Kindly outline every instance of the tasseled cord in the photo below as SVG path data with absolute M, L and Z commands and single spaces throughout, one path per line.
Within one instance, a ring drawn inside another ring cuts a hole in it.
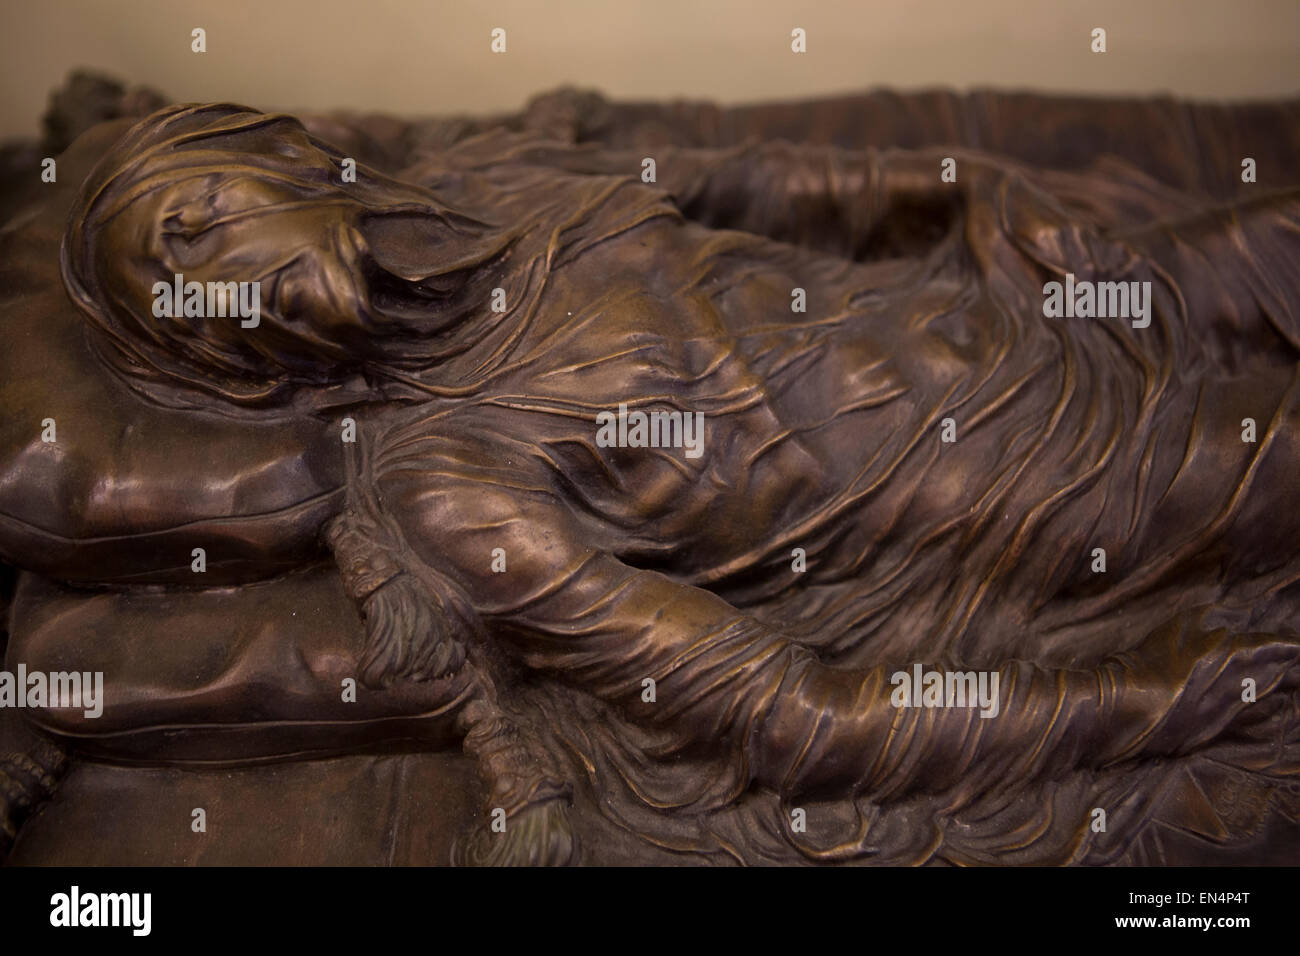
M 25 821 L 36 812 L 53 793 L 68 764 L 67 753 L 51 741 L 41 738 L 24 752 L 15 752 L 0 756 L 0 862 L 5 859 L 17 838 L 18 832 Z
M 425 681 L 456 675 L 471 688 L 457 715 L 457 730 L 464 733 L 463 750 L 474 759 L 491 795 L 483 823 L 466 839 L 457 839 L 452 858 L 457 865 L 565 865 L 576 861 L 579 847 L 568 816 L 570 789 L 544 748 L 527 738 L 500 705 L 487 654 L 482 652 L 483 627 L 465 593 L 452 581 L 420 561 L 406 543 L 400 528 L 379 501 L 366 447 L 369 442 L 358 433 L 358 443 L 344 443 L 348 477 L 346 510 L 327 525 L 326 536 L 347 590 L 360 609 L 369 639 L 360 661 L 362 683 L 371 687 L 385 687 L 402 680 Z M 496 833 L 491 826 L 492 810 L 505 810 L 505 831 Z

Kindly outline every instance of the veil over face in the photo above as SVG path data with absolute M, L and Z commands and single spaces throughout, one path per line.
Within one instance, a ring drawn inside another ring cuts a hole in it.
M 342 181 L 343 155 L 310 135 L 296 119 L 229 105 L 168 107 L 138 123 L 104 156 L 84 185 L 71 214 L 62 249 L 64 277 L 72 297 L 100 333 L 105 355 L 116 370 L 159 386 L 196 389 L 242 405 L 277 405 L 304 386 L 326 386 L 366 372 L 370 362 L 408 368 L 424 364 L 437 353 L 436 340 L 464 316 L 463 294 L 474 269 L 500 255 L 515 238 L 511 231 L 448 208 L 430 191 L 359 167 L 354 183 Z M 154 316 L 154 284 L 172 284 L 177 274 L 186 282 L 260 282 L 260 322 L 251 329 L 226 316 Z

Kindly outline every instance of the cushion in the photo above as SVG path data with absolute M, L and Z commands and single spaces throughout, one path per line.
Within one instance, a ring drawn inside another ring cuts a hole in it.
M 355 663 L 365 639 L 362 623 L 333 566 L 318 565 L 273 581 L 241 587 L 189 591 L 137 588 L 89 592 L 24 573 L 14 598 L 5 670 L 16 673 L 19 662 L 30 672 L 99 672 L 103 674 L 102 714 L 87 717 L 85 707 L 25 709 L 26 718 L 85 753 L 122 762 L 158 764 L 219 763 L 351 752 L 386 744 L 429 751 L 458 746 L 453 707 L 462 686 L 453 678 L 375 690 L 361 685 Z M 347 679 L 356 681 L 355 694 L 345 694 Z
M 57 182 L 46 186 L 45 200 L 18 213 L 0 234 L 0 317 L 5 343 L 0 356 L 0 546 L 0 560 L 64 580 L 109 583 L 197 583 L 190 566 L 193 548 L 206 549 L 206 585 L 269 577 L 320 556 L 318 527 L 339 508 L 342 452 L 337 423 L 303 417 L 263 421 L 167 408 L 147 401 L 110 372 L 88 346 L 86 325 L 65 291 L 59 264 L 59 244 L 75 193 L 96 159 L 131 125 L 125 120 L 95 126 L 57 159 Z M 54 419 L 55 442 L 42 441 L 45 420 Z

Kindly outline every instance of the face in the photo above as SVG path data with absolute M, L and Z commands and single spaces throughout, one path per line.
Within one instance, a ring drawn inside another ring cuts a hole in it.
M 107 224 L 104 239 L 118 264 L 112 283 L 129 288 L 128 301 L 157 324 L 156 331 L 185 347 L 190 336 L 195 350 L 210 346 L 271 360 L 291 371 L 363 358 L 369 338 L 365 326 L 369 305 L 363 277 L 368 253 L 360 227 L 364 207 L 345 195 L 322 190 L 320 195 L 306 196 L 302 186 L 279 181 L 262 169 L 228 166 L 216 171 L 198 171 L 139 198 Z M 261 313 L 257 326 L 245 328 L 237 318 L 221 316 L 153 318 L 152 289 L 156 281 L 170 282 L 177 273 L 187 282 L 256 282 Z
M 482 284 L 499 279 L 481 268 L 509 248 L 517 233 L 453 210 L 427 189 L 367 170 L 354 182 L 342 183 L 339 157 L 289 118 L 218 106 L 170 108 L 135 128 L 107 159 L 101 174 L 83 186 L 82 211 L 65 240 L 70 287 L 91 320 L 112 338 L 133 367 L 229 394 L 263 395 L 286 387 L 332 385 L 395 366 L 423 368 L 464 345 L 447 342 L 448 331 L 481 314 Z M 257 302 L 257 323 L 245 323 L 246 315 L 168 315 L 154 308 L 158 284 L 173 288 L 178 274 L 184 283 L 243 283 L 244 303 Z

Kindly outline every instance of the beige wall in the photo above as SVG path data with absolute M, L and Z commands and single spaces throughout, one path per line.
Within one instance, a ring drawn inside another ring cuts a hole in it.
M 177 100 L 232 100 L 263 108 L 371 108 L 406 114 L 515 109 L 534 93 L 565 83 L 596 88 L 618 98 L 701 97 L 736 102 L 857 90 L 879 85 L 1025 88 L 1106 93 L 1160 93 L 1219 99 L 1300 94 L 1300 0 L 805 0 L 351 0 L 5 0 L 5 49 L 0 61 L 0 135 L 32 135 L 50 90 L 76 65 L 101 69 L 129 81 L 154 86 Z M 508 30 L 508 53 L 492 55 L 488 32 L 498 25 Z M 1096 26 L 1107 28 L 1109 53 L 1089 53 L 1089 33 Z M 198 25 L 208 30 L 208 53 L 190 52 L 190 30 Z M 808 30 L 808 54 L 790 53 L 790 29 Z

